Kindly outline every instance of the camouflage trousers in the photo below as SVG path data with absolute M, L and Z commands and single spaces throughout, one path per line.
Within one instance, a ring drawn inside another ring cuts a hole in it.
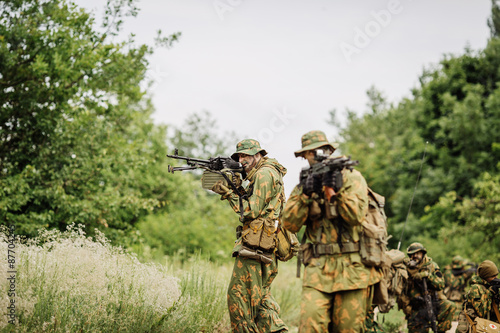
M 227 295 L 230 319 L 232 332 L 287 332 L 288 328 L 279 316 L 280 309 L 278 304 L 271 295 L 271 284 L 278 273 L 276 260 L 269 264 L 265 264 L 253 259 L 237 257 L 235 261 Z
M 365 332 L 365 321 L 367 314 L 370 309 L 372 296 L 371 291 L 372 287 L 362 289 L 342 291 L 331 293 L 325 293 L 310 287 L 303 287 L 302 293 L 301 310 L 301 316 L 299 330 L 300 333 L 318 332 L 337 332 L 341 333 L 360 332 Z
M 437 315 L 437 328 L 438 332 L 444 332 L 451 329 L 451 322 L 454 321 L 455 316 L 456 306 L 454 302 L 447 300 L 439 300 L 439 311 Z M 427 333 L 430 327 L 425 313 L 425 309 L 421 308 L 422 309 L 415 309 L 411 314 L 409 318 L 407 318 L 408 322 L 408 333 Z

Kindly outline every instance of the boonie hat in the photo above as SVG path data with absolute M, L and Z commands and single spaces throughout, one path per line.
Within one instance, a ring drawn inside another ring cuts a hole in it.
M 236 161 L 239 161 L 239 154 L 245 154 L 253 156 L 254 155 L 260 152 L 263 156 L 267 155 L 267 152 L 263 149 L 261 148 L 260 144 L 257 140 L 251 139 L 245 139 L 241 141 L 236 145 L 236 152 L 231 155 L 231 158 Z
M 410 245 L 407 249 L 407 254 L 409 255 L 417 252 L 422 251 L 425 253 L 427 253 L 426 249 L 425 248 L 421 243 L 415 242 L 411 244 Z
M 321 147 L 326 146 L 330 147 L 333 151 L 338 147 L 338 143 L 332 143 L 328 142 L 327 138 L 324 132 L 317 130 L 313 130 L 303 135 L 301 139 L 302 143 L 302 149 L 294 152 L 295 156 L 296 157 L 300 156 L 303 152 L 310 150 L 316 149 Z

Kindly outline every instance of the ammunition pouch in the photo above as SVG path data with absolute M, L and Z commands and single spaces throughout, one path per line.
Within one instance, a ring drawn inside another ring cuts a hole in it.
M 272 263 L 273 261 L 273 253 L 271 252 L 265 252 L 261 250 L 257 249 L 253 249 L 245 246 L 242 246 L 238 253 L 238 256 L 245 258 L 254 259 L 266 264 Z
M 251 249 L 257 249 L 266 252 L 273 252 L 276 246 L 276 237 L 277 221 L 270 219 L 261 218 L 257 218 L 249 223 L 246 223 L 243 227 L 242 235 L 243 245 Z
M 281 261 L 287 261 L 294 257 L 293 256 L 297 255 L 298 251 L 299 242 L 295 234 L 291 232 L 284 228 L 280 224 L 277 234 L 277 243 L 276 252 L 277 258 Z

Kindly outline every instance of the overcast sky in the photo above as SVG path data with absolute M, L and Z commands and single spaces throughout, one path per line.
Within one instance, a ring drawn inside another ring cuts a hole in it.
M 337 139 L 333 127 L 326 123 L 330 109 L 336 109 L 341 123 L 346 108 L 362 113 L 366 110 L 366 92 L 372 85 L 382 91 L 390 102 L 396 103 L 404 97 L 408 97 L 412 88 L 418 86 L 418 79 L 423 69 L 438 64 L 445 54 L 462 54 L 466 45 L 476 51 L 485 47 L 490 32 L 486 22 L 492 6 L 490 0 L 360 0 L 356 1 L 324 0 L 143 0 L 138 3 L 140 10 L 138 17 L 127 20 L 124 26 L 126 33 L 134 32 L 137 42 L 151 44 L 159 28 L 166 34 L 182 32 L 181 39 L 170 49 L 158 49 L 150 59 L 149 77 L 157 80 L 152 90 L 156 112 L 153 119 L 158 123 L 180 126 L 189 114 L 209 110 L 218 122 L 220 132 L 235 130 L 241 139 L 249 137 L 258 139 L 271 157 L 277 158 L 289 171 L 285 179 L 287 197 L 297 181 L 300 168 L 306 165 L 304 160 L 294 158 L 293 151 L 300 149 L 300 136 L 310 130 L 317 129 L 325 131 L 331 140 Z M 98 17 L 105 0 L 79 0 L 75 3 L 96 11 Z

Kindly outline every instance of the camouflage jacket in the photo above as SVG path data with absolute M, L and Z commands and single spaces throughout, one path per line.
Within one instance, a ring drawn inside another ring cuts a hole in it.
M 398 300 L 398 307 L 407 315 L 411 314 L 413 311 L 417 311 L 424 307 L 425 307 L 424 298 L 424 288 L 422 279 L 419 279 L 417 274 L 424 272 L 428 272 L 429 274 L 427 278 L 427 287 L 434 301 L 446 299 L 442 291 L 445 286 L 444 278 L 437 264 L 429 257 L 425 255 L 420 264 L 414 269 L 407 268 L 408 274 L 409 276 L 402 294 Z M 405 258 L 405 264 L 408 264 L 408 258 Z
M 312 243 L 316 242 L 318 231 L 321 227 L 320 244 L 338 243 L 339 225 L 342 231 L 340 236 L 343 243 L 350 242 L 359 242 L 359 233 L 361 229 L 361 223 L 368 210 L 368 191 L 365 179 L 357 170 L 343 170 L 343 186 L 338 192 L 335 199 L 340 217 L 331 221 L 321 215 L 313 221 L 309 213 L 314 200 L 302 193 L 302 186 L 296 186 L 292 192 L 283 212 L 282 221 L 285 228 L 292 232 L 298 232 L 305 224 L 307 240 Z M 382 275 L 377 269 L 366 267 L 362 264 L 359 252 L 323 255 L 312 259 L 306 267 L 303 282 L 304 286 L 311 287 L 324 292 L 333 292 L 347 290 L 363 289 L 380 281 Z
M 465 292 L 466 287 L 470 277 L 470 275 L 464 274 L 459 275 L 455 276 L 450 265 L 444 267 L 443 272 L 445 283 L 445 289 L 444 291 L 446 296 L 449 300 L 456 301 L 463 301 L 463 296 Z
M 479 276 L 473 276 L 471 280 L 471 286 L 465 296 L 465 299 L 463 304 L 463 308 L 472 319 L 473 320 L 477 317 L 488 319 L 500 323 L 500 320 L 497 319 L 492 306 L 493 302 L 493 294 L 488 288 L 488 283 Z
M 277 219 L 281 213 L 281 206 L 285 199 L 284 192 L 283 176 L 286 174 L 287 170 L 274 159 L 263 157 L 256 167 L 248 175 L 243 184 L 247 184 L 244 188 L 249 195 L 248 200 L 243 200 L 243 214 L 241 222 L 246 223 L 260 217 L 265 218 Z M 240 214 L 239 201 L 239 197 L 232 192 L 223 198 L 228 200 L 231 206 L 236 213 Z

